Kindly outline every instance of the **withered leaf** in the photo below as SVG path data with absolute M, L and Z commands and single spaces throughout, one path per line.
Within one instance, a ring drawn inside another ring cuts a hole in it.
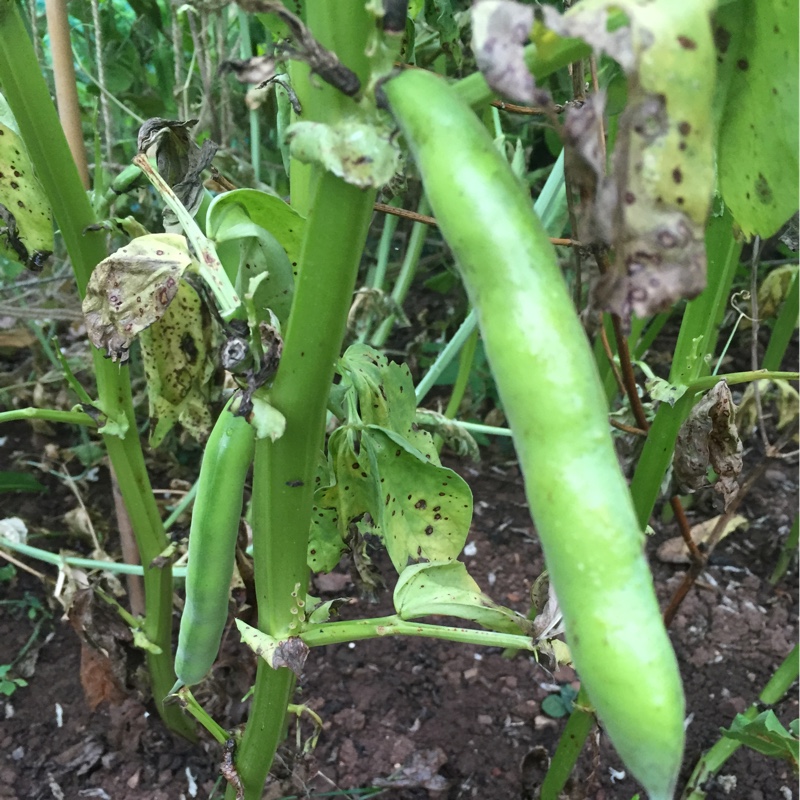
M 611 246 L 616 254 L 613 270 L 603 277 L 595 292 L 595 304 L 628 320 L 633 313 L 643 317 L 665 309 L 678 299 L 695 297 L 705 286 L 704 230 L 713 190 L 714 175 L 712 102 L 714 93 L 715 57 L 710 17 L 715 5 L 712 0 L 644 3 L 637 0 L 584 0 L 563 15 L 548 5 L 537 10 L 541 22 L 561 36 L 581 38 L 620 63 L 628 77 L 628 105 L 620 120 L 611 175 L 600 181 L 592 212 L 595 240 Z M 625 14 L 628 24 L 608 29 L 612 12 Z
M 218 148 L 217 144 L 209 140 L 204 141 L 202 147 L 198 147 L 191 135 L 190 128 L 197 123 L 196 119 L 184 121 L 151 118 L 142 125 L 139 131 L 137 142 L 139 152 L 155 160 L 158 171 L 190 214 L 194 215 L 200 206 L 203 198 L 202 172 L 210 166 Z M 180 226 L 172 210 L 165 207 L 163 215 L 165 229 L 170 232 L 181 230 Z
M 260 55 L 241 60 L 229 60 L 221 63 L 219 69 L 221 73 L 232 71 L 238 80 L 244 83 L 255 85 L 262 84 L 276 76 L 276 59 L 270 56 Z
M 534 20 L 533 7 L 508 0 L 482 0 L 472 7 L 472 46 L 477 65 L 491 88 L 501 95 L 521 103 L 535 103 L 538 96 L 533 76 L 525 63 L 523 51 L 525 42 L 529 39 Z
M 276 50 L 280 56 L 302 61 L 308 64 L 311 71 L 346 95 L 353 96 L 360 92 L 361 82 L 357 75 L 342 63 L 335 54 L 322 46 L 314 37 L 302 20 L 287 9 L 282 3 L 275 0 L 237 0 L 238 4 L 247 11 L 272 14 L 279 18 L 286 28 L 288 35 L 284 41 L 277 43 Z
M 718 477 L 714 484 L 715 490 L 722 495 L 727 509 L 738 487 L 737 478 L 742 468 L 742 445 L 735 422 L 735 407 L 727 383 L 722 379 L 697 404 L 679 431 L 676 443 L 673 465 L 674 477 L 682 491 L 692 492 L 708 484 L 707 474 L 708 466 L 712 467 Z
M 161 318 L 177 292 L 180 278 L 192 261 L 185 238 L 179 234 L 148 234 L 136 239 L 99 263 L 92 273 L 83 302 L 83 310 L 89 338 L 95 347 L 105 350 L 113 360 L 127 361 L 130 344 L 137 334 Z

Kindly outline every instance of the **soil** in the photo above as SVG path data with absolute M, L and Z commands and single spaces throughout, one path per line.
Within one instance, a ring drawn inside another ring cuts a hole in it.
M 392 800 L 520 799 L 535 797 L 544 758 L 553 752 L 565 721 L 544 714 L 541 701 L 567 684 L 578 686 L 572 669 L 561 667 L 553 673 L 524 655 L 506 659 L 499 650 L 421 639 L 389 638 L 312 650 L 298 685 L 298 700 L 315 710 L 325 723 L 315 750 L 299 752 L 314 731 L 307 720 L 292 728 L 265 791 L 264 797 L 377 796 Z M 96 797 L 117 800 L 168 800 L 221 797 L 224 787 L 218 769 L 223 753 L 209 737 L 194 746 L 167 733 L 145 696 L 100 691 L 104 672 L 70 627 L 47 586 L 20 570 L 14 580 L 0 583 L 0 664 L 12 661 L 33 635 L 31 647 L 12 672 L 28 681 L 6 698 L 0 724 L 0 798 L 7 800 Z M 687 692 L 688 722 L 684 780 L 701 754 L 738 713 L 745 710 L 796 642 L 798 600 L 796 560 L 776 588 L 767 581 L 796 512 L 798 481 L 795 465 L 775 460 L 739 510 L 750 522 L 719 545 L 709 566 L 683 603 L 671 629 Z M 519 469 L 508 453 L 493 449 L 482 463 L 448 461 L 470 482 L 475 498 L 475 517 L 463 560 L 480 585 L 497 601 L 526 613 L 531 583 L 542 569 L 541 552 L 528 514 Z M 786 799 L 796 797 L 796 780 L 786 764 L 740 747 L 708 790 L 707 798 Z M 595 730 L 573 777 L 567 797 L 599 800 L 633 797 L 637 789 L 601 731 Z M 198 696 L 220 722 L 233 727 L 244 719 L 242 698 L 253 675 L 253 658 L 229 634 L 214 674 Z M 63 483 L 44 476 L 49 495 L 5 495 L 3 516 L 21 516 L 32 530 L 63 530 L 63 513 L 77 503 Z M 316 579 L 315 592 L 325 599 L 350 595 L 347 616 L 391 614 L 390 592 L 382 593 L 376 605 L 358 598 L 346 569 Z M 681 581 L 685 567 L 662 563 L 653 555 L 660 544 L 677 533 L 674 523 L 657 521 L 648 546 L 659 596 L 664 606 Z M 51 439 L 20 425 L 4 427 L 3 461 L 45 456 Z M 108 477 L 103 467 L 97 482 L 78 482 L 92 518 L 111 518 Z M 785 725 L 799 716 L 795 689 L 774 709 Z M 713 515 L 699 495 L 692 522 Z M 56 568 L 30 562 L 52 580 Z M 77 544 L 60 539 L 50 549 Z

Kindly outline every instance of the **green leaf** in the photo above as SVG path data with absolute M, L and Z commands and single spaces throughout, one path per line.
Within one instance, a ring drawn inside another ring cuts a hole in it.
M 478 585 L 468 573 L 464 564 L 457 562 L 411 564 L 401 573 L 394 592 L 394 605 L 399 616 L 405 620 L 432 615 L 450 616 L 473 621 L 490 630 L 507 633 L 533 635 L 533 627 L 531 622 L 513 610 L 498 605 L 482 592 Z
M 408 365 L 391 362 L 376 350 L 364 344 L 354 344 L 347 349 L 339 363 L 339 372 L 348 379 L 358 399 L 360 420 L 367 425 L 376 425 L 397 432 L 425 455 L 438 464 L 439 460 L 432 438 L 427 432 L 416 430 L 416 402 L 413 383 Z
M 560 695 L 554 694 L 548 696 L 542 701 L 541 710 L 547 715 L 554 718 L 561 718 L 567 715 L 569 711 L 566 707 Z
M 47 488 L 27 473 L 8 471 L 0 471 L 0 493 L 11 492 L 46 492 Z
M 423 560 L 436 561 L 454 561 L 466 542 L 472 515 L 472 492 L 462 477 L 450 469 L 435 464 L 398 434 L 376 426 L 369 426 L 363 432 L 362 447 L 367 453 L 378 480 L 375 486 L 379 499 L 376 507 L 368 509 L 376 526 L 376 532 L 382 539 L 397 572 L 402 572 L 408 564 Z
M 268 277 L 259 284 L 254 299 L 256 309 L 271 309 L 283 324 L 287 321 L 292 299 L 295 273 L 301 248 L 305 219 L 278 197 L 252 189 L 239 189 L 219 196 L 211 203 L 207 216 L 207 232 L 216 243 L 239 241 L 239 265 L 236 289 L 240 296 L 248 292 L 251 279 L 267 271 Z
M 756 751 L 766 755 L 788 761 L 797 771 L 800 741 L 787 730 L 780 722 L 772 710 L 766 710 L 750 721 L 744 714 L 738 714 L 734 719 L 729 730 L 721 729 L 725 737 L 739 741 Z
M 719 56 L 721 74 L 729 75 L 728 89 L 720 123 L 718 154 L 719 183 L 723 199 L 746 236 L 758 235 L 765 237 L 773 235 L 798 207 L 798 4 L 793 0 L 742 0 L 720 7 L 717 13 L 715 35 Z

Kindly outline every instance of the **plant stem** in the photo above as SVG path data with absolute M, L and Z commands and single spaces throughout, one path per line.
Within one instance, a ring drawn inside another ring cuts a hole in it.
M 59 567 L 65 564 L 91 570 L 98 570 L 127 575 L 143 575 L 145 569 L 140 565 L 128 564 L 76 557 L 65 556 L 25 544 L 11 541 L 0 536 L 0 548 L 11 550 L 31 558 Z M 186 577 L 186 567 L 177 567 L 172 569 L 173 577 Z
M 681 425 L 691 410 L 696 393 L 703 390 L 697 378 L 709 369 L 705 356 L 714 352 L 718 330 L 743 244 L 735 238 L 731 213 L 726 209 L 722 216 L 710 218 L 706 233 L 706 239 L 708 286 L 699 296 L 687 304 L 673 356 L 670 383 L 692 386 L 672 407 L 663 401 L 658 408 L 632 479 L 631 491 L 640 524 L 644 529 L 649 519 L 658 496 L 662 481 L 671 461 L 677 435 Z M 720 378 L 713 378 L 710 386 Z
M 417 222 L 413 226 L 409 238 L 405 256 L 391 295 L 393 300 L 398 307 L 402 305 L 411 286 L 428 232 L 427 223 Z M 392 331 L 397 316 L 392 312 L 381 324 L 376 332 L 372 337 L 370 344 L 374 347 L 380 349 L 385 343 Z M 430 210 L 426 199 L 423 194 L 417 209 L 417 213 L 424 216 L 428 214 Z
M 681 796 L 681 800 L 704 800 L 706 793 L 703 787 L 722 767 L 733 754 L 743 743 L 723 735 L 714 746 L 701 756 Z M 780 666 L 759 695 L 760 702 L 767 705 L 773 705 L 780 701 L 798 678 L 798 646 L 796 645 Z M 759 703 L 753 703 L 742 715 L 750 721 L 760 713 Z
M 49 199 L 71 261 L 79 293 L 82 298 L 94 266 L 106 256 L 103 233 L 84 233 L 96 220 L 80 179 L 26 31 L 12 0 L 0 0 L 0 85 L 15 117 L 32 162 Z M 172 670 L 171 643 L 172 577 L 170 568 L 154 569 L 147 566 L 166 546 L 167 542 L 149 482 L 134 417 L 127 370 L 113 363 L 93 347 L 92 355 L 100 406 L 113 426 L 107 426 L 103 438 L 130 515 L 142 563 L 145 567 L 146 615 L 144 628 L 147 638 L 161 649 L 161 654 L 147 653 L 154 698 L 160 714 L 171 729 L 191 739 L 194 728 L 177 707 L 165 707 L 163 701 L 175 679 Z
M 294 621 L 294 597 L 304 597 L 308 581 L 307 550 L 316 467 L 323 444 L 326 406 L 376 194 L 347 184 L 331 174 L 315 169 L 311 180 L 314 189 L 301 252 L 298 277 L 281 360 L 269 400 L 286 418 L 286 433 L 274 443 L 267 439 L 258 440 L 255 456 L 252 506 L 255 578 L 259 629 L 277 638 L 288 634 Z M 287 708 L 294 685 L 293 675 L 286 667 L 275 671 L 262 662 L 258 668 L 250 719 L 236 757 L 237 770 L 245 788 L 245 800 L 259 799 L 277 747 L 284 734 Z M 328 3 L 316 0 L 307 6 L 309 27 L 322 44 L 336 52 L 342 61 L 364 79 L 368 71 L 364 45 L 374 25 L 361 0 L 339 0 L 334 11 Z M 353 101 L 327 86 L 310 88 L 300 99 L 307 119 L 329 122 L 353 108 Z M 229 787 L 227 797 L 235 797 L 234 787 Z
M 97 427 L 97 422 L 90 415 L 79 411 L 66 411 L 28 407 L 4 412 L 0 412 L 0 424 L 17 420 L 28 419 L 36 419 L 54 422 L 79 425 L 91 427 Z
M 522 649 L 535 652 L 536 648 L 532 639 L 527 636 L 480 629 L 471 629 L 414 622 L 400 619 L 396 614 L 380 618 L 326 623 L 309 627 L 300 634 L 300 638 L 310 647 L 392 636 L 409 636 L 439 639 L 483 646 Z
M 595 722 L 594 714 L 590 709 L 589 700 L 584 688 L 582 686 L 573 704 L 573 709 L 563 731 L 544 780 L 540 789 L 540 800 L 557 800 L 573 769 L 585 741 Z

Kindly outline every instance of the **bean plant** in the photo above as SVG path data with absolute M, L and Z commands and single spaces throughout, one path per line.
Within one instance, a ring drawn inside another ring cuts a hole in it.
M 0 165 L 0 242 L 8 256 L 39 270 L 55 248 L 51 212 L 72 265 L 90 339 L 96 386 L 86 388 L 67 375 L 80 403 L 73 410 L 29 409 L 0 413 L 0 419 L 37 418 L 92 428 L 101 436 L 133 527 L 144 578 L 145 615 L 131 621 L 147 654 L 153 701 L 168 728 L 191 739 L 200 725 L 226 747 L 228 798 L 258 798 L 285 730 L 297 679 L 311 647 L 385 636 L 420 636 L 502 648 L 574 664 L 582 687 L 540 795 L 557 798 L 596 717 L 631 773 L 653 799 L 673 798 L 683 758 L 684 703 L 680 677 L 644 553 L 644 532 L 671 473 L 677 487 L 667 495 L 680 519 L 680 493 L 713 483 L 728 509 L 740 501 L 741 444 L 734 422 L 730 385 L 797 380 L 779 367 L 797 318 L 796 266 L 784 282 L 783 304 L 762 369 L 720 374 L 718 334 L 745 242 L 755 254 L 797 209 L 797 106 L 797 7 L 786 0 L 583 1 L 566 10 L 493 0 L 467 4 L 353 0 L 292 2 L 244 0 L 184 35 L 174 4 L 130 3 L 174 45 L 172 57 L 153 52 L 155 71 L 177 89 L 187 53 L 199 59 L 202 144 L 196 139 L 185 93 L 142 123 L 132 164 L 112 177 L 96 159 L 93 191 L 86 192 L 16 3 L 0 0 Z M 443 441 L 475 448 L 468 426 L 455 420 L 480 336 L 508 427 L 471 426 L 474 431 L 512 436 L 547 568 L 528 616 L 491 601 L 459 560 L 473 515 L 471 488 L 438 456 Z M 416 387 L 408 366 L 381 353 L 429 233 L 430 213 L 448 247 L 471 306 L 457 333 Z M 151 448 L 183 429 L 205 444 L 192 517 L 177 653 L 173 656 L 173 579 L 164 527 L 147 474 L 128 372 L 140 358 L 148 384 Z M 250 526 L 256 619 L 235 624 L 259 662 L 245 729 L 227 732 L 198 704 L 191 691 L 211 670 L 219 652 L 251 464 Z M 331 572 L 348 553 L 369 586 L 368 536 L 379 540 L 396 572 L 393 615 L 346 621 L 308 592 L 310 573 Z M 368 297 L 382 298 L 349 336 L 348 323 L 365 303 L 352 301 L 380 191 L 395 212 L 405 204 L 399 178 L 422 182 L 408 257 L 389 302 L 383 289 L 393 224 L 387 221 Z M 274 87 L 267 103 L 237 120 L 249 130 L 253 186 L 236 189 L 220 170 L 215 139 L 236 139 L 229 84 L 218 97 L 209 71 L 220 66 Z M 524 143 L 546 144 L 506 128 L 512 108 L 542 117 L 562 149 L 544 182 L 531 180 Z M 668 379 L 657 379 L 642 358 L 668 321 L 680 326 Z M 420 408 L 427 391 L 460 350 L 459 374 L 445 415 Z M 117 199 L 149 185 L 161 213 L 139 220 L 114 216 Z M 623 434 L 643 442 L 629 475 L 623 471 L 614 447 Z M 797 677 L 796 651 L 768 687 L 773 703 Z M 109 254 L 107 230 L 123 231 L 128 241 Z M 688 538 L 695 578 L 706 560 Z M 557 106 L 552 94 L 571 84 L 572 100 Z M 99 77 L 106 134 L 114 126 Z M 215 30 L 213 59 L 199 45 Z M 74 32 L 76 54 L 88 54 L 79 29 Z M 222 58 L 234 40 L 239 58 Z M 648 377 L 643 396 L 634 369 Z

